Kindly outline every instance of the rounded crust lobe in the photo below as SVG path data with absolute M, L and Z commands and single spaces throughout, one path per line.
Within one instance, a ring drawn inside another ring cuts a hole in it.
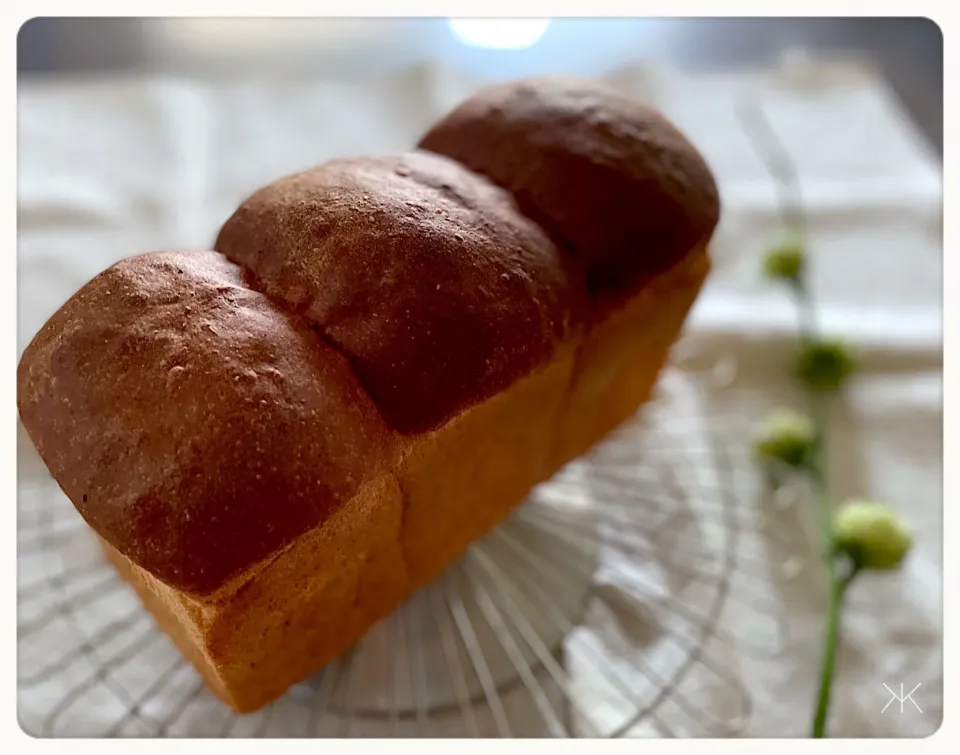
M 348 358 L 390 426 L 403 433 L 419 433 L 439 427 L 460 411 L 493 395 L 547 360 L 566 337 L 584 305 L 577 302 L 582 287 L 544 231 L 519 212 L 510 194 L 447 158 L 426 152 L 393 156 L 334 160 L 313 170 L 284 178 L 254 193 L 222 227 L 215 249 L 253 271 L 259 288 L 313 322 Z
M 693 145 L 661 114 L 595 82 L 571 77 L 543 76 L 490 86 L 468 99 L 430 129 L 418 146 L 451 157 L 512 192 L 522 210 L 543 226 L 586 265 L 592 289 L 631 289 L 641 279 L 665 270 L 712 234 L 719 217 L 719 196 L 711 171 Z
M 435 430 L 467 408 L 488 399 L 545 364 L 657 274 L 709 239 L 717 222 L 720 202 L 710 170 L 693 147 L 664 117 L 590 81 L 544 76 L 491 87 L 462 104 L 424 135 L 418 151 L 394 156 L 337 160 L 273 183 L 249 197 L 222 228 L 214 252 L 157 252 L 123 260 L 90 281 L 43 326 L 17 367 L 20 416 L 48 469 L 93 529 L 124 556 L 175 589 L 206 596 L 324 520 L 366 483 L 395 468 L 410 436 Z
M 317 524 L 366 481 L 395 465 L 398 445 L 344 358 L 317 337 L 308 324 L 279 310 L 266 296 L 247 287 L 244 271 L 215 252 L 158 252 L 124 260 L 94 278 L 56 313 L 27 348 L 18 371 L 18 401 L 22 419 L 48 468 L 88 523 L 117 550 L 166 583 L 191 593 L 205 594 Z

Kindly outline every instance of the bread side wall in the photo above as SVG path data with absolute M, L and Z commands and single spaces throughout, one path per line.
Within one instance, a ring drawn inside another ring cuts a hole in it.
M 646 399 L 709 267 L 706 255 L 701 249 L 656 281 L 627 306 L 616 310 L 585 339 L 566 343 L 551 362 L 497 396 L 461 414 L 442 428 L 414 440 L 396 471 L 369 484 L 322 525 L 304 535 L 279 554 L 257 565 L 225 590 L 200 601 L 159 582 L 107 546 L 110 557 L 166 631 L 224 701 L 239 712 L 253 711 L 274 699 L 346 650 L 413 592 L 434 578 L 473 542 L 498 523 L 523 500 L 532 487 L 550 477 L 561 465 L 585 452 L 634 412 Z
M 710 263 L 706 248 L 698 248 L 666 272 L 652 280 L 632 299 L 612 311 L 593 328 L 581 345 L 559 435 L 556 467 L 581 456 L 637 411 L 649 397 L 661 370 L 709 271 Z

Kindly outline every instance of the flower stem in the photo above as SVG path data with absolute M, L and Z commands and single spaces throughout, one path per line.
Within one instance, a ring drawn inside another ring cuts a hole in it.
M 842 574 L 838 568 L 837 557 L 832 546 L 833 537 L 832 532 L 833 509 L 829 494 L 827 445 L 830 409 L 829 396 L 816 392 L 810 398 L 810 414 L 816 431 L 817 439 L 808 470 L 815 495 L 820 534 L 820 545 L 825 562 L 829 592 L 819 683 L 811 734 L 813 738 L 825 738 L 839 641 L 842 609 L 846 589 L 857 574 L 857 566 L 852 566 Z M 793 290 L 798 306 L 800 338 L 807 343 L 814 343 L 817 337 L 817 326 L 813 302 L 802 280 L 794 281 Z
M 762 108 L 758 102 L 747 101 L 739 103 L 738 112 L 742 124 L 757 154 L 777 184 L 780 211 L 784 225 L 787 229 L 792 229 L 802 240 L 805 236 L 805 219 L 796 167 L 765 116 Z
M 819 523 L 821 546 L 827 572 L 829 588 L 829 600 L 818 693 L 812 731 L 813 738 L 824 738 L 840 633 L 840 619 L 846 590 L 860 568 L 852 563 L 842 574 L 838 567 L 838 557 L 833 546 L 833 507 L 829 496 L 827 438 L 830 410 L 830 397 L 816 390 L 810 397 L 810 412 L 817 439 L 806 467 L 815 496 Z M 757 105 L 744 104 L 740 109 L 742 122 L 760 158 L 777 184 L 781 216 L 786 229 L 803 242 L 806 235 L 806 225 L 797 171 L 787 151 Z M 818 343 L 818 325 L 814 303 L 805 280 L 806 271 L 802 270 L 790 283 L 797 306 L 799 338 L 803 347 Z
M 835 575 L 835 565 L 831 552 L 833 507 L 829 496 L 827 451 L 829 407 L 828 397 L 823 395 L 814 395 L 810 400 L 810 414 L 816 433 L 817 439 L 809 466 L 809 472 L 814 489 L 817 509 L 821 543 L 828 570 L 828 576 L 832 581 Z
M 844 575 L 838 575 L 835 563 L 835 558 L 831 557 L 829 562 L 833 563 L 827 621 L 824 639 L 824 650 L 821 668 L 818 696 L 811 734 L 812 738 L 824 738 L 829 708 L 840 633 L 840 621 L 845 593 L 858 571 L 856 567 L 851 567 Z
M 799 277 L 791 282 L 791 288 L 796 302 L 799 321 L 799 331 L 801 343 L 810 344 L 817 342 L 817 321 L 815 307 L 803 278 Z

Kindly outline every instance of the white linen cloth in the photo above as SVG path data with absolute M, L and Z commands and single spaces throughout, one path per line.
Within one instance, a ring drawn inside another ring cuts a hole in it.
M 706 411 L 751 418 L 793 397 L 784 371 L 793 337 L 794 316 L 785 294 L 759 277 L 759 254 L 779 230 L 775 187 L 736 116 L 742 98 L 757 100 L 796 164 L 809 221 L 814 289 L 824 329 L 857 342 L 863 364 L 834 420 L 834 485 L 837 496 L 867 495 L 896 505 L 916 534 L 916 548 L 901 572 L 864 578 L 850 594 L 830 731 L 835 736 L 924 736 L 937 729 L 942 715 L 941 624 L 942 565 L 941 173 L 936 160 L 877 75 L 862 67 L 813 65 L 746 74 L 692 76 L 648 67 L 621 70 L 609 77 L 616 86 L 662 108 L 704 153 L 719 178 L 724 210 L 714 245 L 715 271 L 689 322 L 686 341 L 703 354 L 736 358 L 739 369 L 734 389 L 708 394 Z M 105 79 L 22 85 L 19 96 L 19 351 L 56 308 L 88 279 L 121 257 L 152 249 L 209 247 L 223 220 L 246 194 L 265 182 L 336 156 L 408 149 L 425 127 L 479 84 L 453 71 L 421 68 L 373 81 Z M 824 599 L 822 576 L 810 569 L 781 587 L 777 599 L 788 615 L 791 643 L 777 659 L 750 663 L 728 649 L 725 661 L 753 702 L 746 736 L 806 736 L 815 682 Z M 923 711 L 896 703 L 881 712 L 902 683 Z M 723 692 L 704 687 L 702 704 L 723 706 Z M 21 476 L 44 474 L 37 467 L 21 465 Z M 21 454 L 33 454 L 21 431 Z M 812 529 L 811 510 L 800 531 Z

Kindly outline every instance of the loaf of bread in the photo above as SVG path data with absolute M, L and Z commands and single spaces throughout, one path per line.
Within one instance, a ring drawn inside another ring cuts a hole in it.
M 425 584 L 563 465 L 588 451 L 644 403 L 709 269 L 707 245 L 718 219 L 719 199 L 711 173 L 695 149 L 663 116 L 593 82 L 543 76 L 484 89 L 435 125 L 409 154 L 337 160 L 275 182 L 248 197 L 222 227 L 212 251 L 148 253 L 122 260 L 87 283 L 46 323 L 25 351 L 18 369 L 18 405 L 22 421 L 50 472 L 99 538 L 108 557 L 216 694 L 237 712 L 258 709 L 344 651 L 416 589 Z

